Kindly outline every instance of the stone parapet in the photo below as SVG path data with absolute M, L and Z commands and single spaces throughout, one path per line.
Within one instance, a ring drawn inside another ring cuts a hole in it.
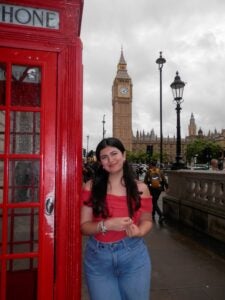
M 225 171 L 203 171 L 181 170 L 176 171 L 169 171 L 168 174 L 169 189 L 167 193 L 163 198 L 163 210 L 168 219 L 173 219 L 207 234 L 215 238 L 225 242 Z

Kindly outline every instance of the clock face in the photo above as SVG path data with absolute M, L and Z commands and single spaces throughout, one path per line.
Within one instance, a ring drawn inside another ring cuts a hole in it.
M 124 95 L 128 93 L 128 88 L 126 87 L 121 87 L 120 89 L 120 93 Z

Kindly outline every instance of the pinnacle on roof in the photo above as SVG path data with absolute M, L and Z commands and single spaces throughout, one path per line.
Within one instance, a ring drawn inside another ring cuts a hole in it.
M 123 50 L 121 47 L 121 52 L 120 59 L 117 66 L 117 73 L 116 78 L 129 79 L 130 79 L 130 76 L 128 75 L 127 68 L 127 64 L 124 58 L 123 51 Z
M 119 64 L 125 64 L 126 66 L 126 62 L 124 58 L 123 52 L 123 48 L 121 48 L 121 56 L 120 57 Z

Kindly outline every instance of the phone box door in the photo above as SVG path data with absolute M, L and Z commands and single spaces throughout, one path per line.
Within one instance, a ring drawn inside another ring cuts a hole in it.
M 56 69 L 57 57 L 55 53 L 7 48 L 0 48 L 0 55 L 0 300 L 36 300 L 53 299 L 54 267 L 54 214 L 55 192 L 55 147 L 56 93 Z

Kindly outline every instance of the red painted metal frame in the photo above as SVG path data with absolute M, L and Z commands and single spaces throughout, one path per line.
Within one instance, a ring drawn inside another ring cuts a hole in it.
M 54 196 L 55 190 L 55 149 L 56 139 L 55 135 L 56 103 L 56 61 L 57 56 L 55 53 L 34 51 L 28 51 L 20 49 L 6 48 L 0 49 L 1 55 L 1 60 L 7 63 L 8 68 L 6 89 L 7 91 L 6 105 L 1 108 L 6 108 L 6 129 L 8 128 L 6 134 L 5 153 L 0 156 L 6 161 L 18 159 L 39 159 L 44 169 L 40 175 L 41 189 L 40 202 L 32 203 L 28 202 L 14 203 L 8 203 L 8 192 L 6 188 L 4 192 L 3 211 L 3 227 L 4 229 L 2 243 L 3 241 L 3 254 L 7 252 L 7 238 L 9 234 L 7 230 L 8 219 L 7 214 L 7 209 L 24 208 L 38 208 L 40 221 L 39 228 L 39 248 L 38 252 L 5 254 L 3 257 L 3 261 L 2 279 L 5 284 L 6 266 L 6 259 L 20 259 L 30 257 L 38 257 L 38 268 L 45 271 L 38 273 L 38 281 L 42 289 L 39 289 L 39 299 L 53 299 L 53 279 L 54 262 L 53 258 L 54 252 L 54 220 L 52 216 L 47 216 L 43 213 L 45 200 L 48 195 Z M 40 111 L 42 120 L 41 125 L 41 133 L 45 133 L 41 138 L 41 145 L 40 154 L 16 154 L 10 153 L 9 144 L 10 137 L 9 134 L 10 111 Z M 11 82 L 10 69 L 12 64 L 33 65 L 42 67 L 42 99 L 48 99 L 48 101 L 43 102 L 41 107 L 22 107 L 10 105 L 10 86 Z M 4 182 L 6 187 L 9 185 L 8 180 L 8 173 L 9 167 L 7 163 L 4 174 L 5 178 Z M 5 299 L 6 295 L 6 285 L 2 285 L 1 294 L 1 299 Z M 46 270 L 46 264 L 48 267 Z
M 40 221 L 43 222 L 39 227 L 39 231 L 44 228 L 44 232 L 39 232 L 40 240 L 39 239 L 40 247 L 39 258 L 38 265 L 39 263 L 38 272 L 38 285 L 40 286 L 38 289 L 38 299 L 47 299 L 53 297 L 53 291 L 51 290 L 54 280 L 54 276 L 53 272 L 54 268 L 54 256 L 51 258 L 45 255 L 48 251 L 54 255 L 54 230 L 55 225 L 54 218 L 54 214 L 50 215 L 45 215 L 45 204 L 48 197 L 56 198 L 55 192 L 56 162 L 56 155 L 55 151 L 56 141 L 55 131 L 56 117 L 56 89 L 52 90 L 52 88 L 56 86 L 57 83 L 55 74 L 57 69 L 57 55 L 54 53 L 45 53 L 46 59 L 46 64 L 43 68 L 42 89 L 43 113 L 43 126 L 42 131 L 44 132 L 44 136 L 42 136 L 44 149 L 41 149 L 43 154 L 43 171 L 41 185 L 43 193 L 40 197 L 44 200 L 41 203 L 40 214 L 44 215 L 40 217 Z M 48 281 L 48 285 L 44 283 Z
M 57 104 L 56 127 L 56 136 L 57 142 L 56 149 L 56 204 L 55 237 L 56 241 L 54 299 L 60 300 L 65 299 L 76 300 L 81 299 L 81 239 L 79 221 L 80 223 L 80 198 L 82 182 L 82 99 L 83 96 L 82 91 L 83 78 L 82 71 L 82 44 L 79 37 L 81 24 L 83 4 L 83 0 L 43 0 L 25 0 L 21 1 L 17 0 L 5 0 L 4 3 L 55 10 L 59 12 L 61 21 L 59 30 L 51 30 L 12 25 L 0 24 L 0 46 L 31 50 L 48 51 L 57 53 L 58 57 L 57 66 Z M 41 300 L 47 300 L 44 295 L 44 290 Z

